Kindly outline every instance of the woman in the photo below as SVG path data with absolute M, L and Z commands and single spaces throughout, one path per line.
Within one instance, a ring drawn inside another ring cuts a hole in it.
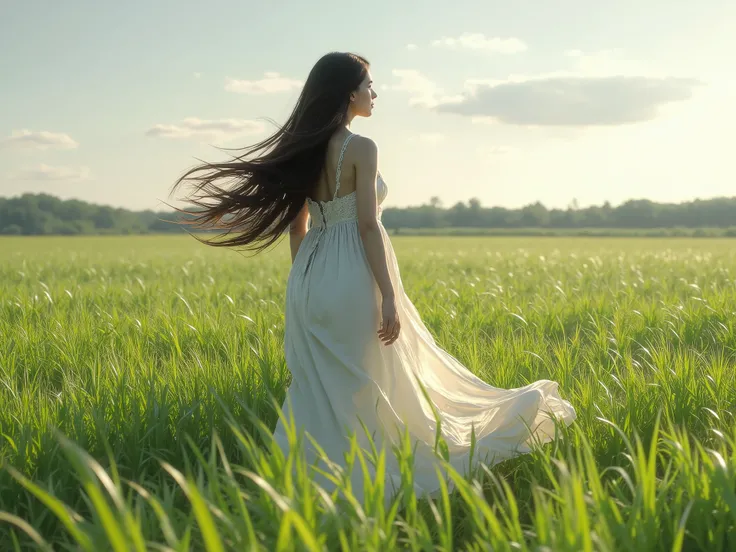
M 464 472 L 471 456 L 492 464 L 528 450 L 532 441 L 546 442 L 554 437 L 556 419 L 568 424 L 575 419 L 575 409 L 558 395 L 557 384 L 544 379 L 519 389 L 503 390 L 487 385 L 436 344 L 404 290 L 393 248 L 380 219 L 388 189 L 378 170 L 378 148 L 372 140 L 350 132 L 354 117 L 371 117 L 375 99 L 368 61 L 354 54 L 330 53 L 319 60 L 311 71 L 291 116 L 280 130 L 230 163 L 208 164 L 188 171 L 175 186 L 186 180 L 195 180 L 198 196 L 191 201 L 202 210 L 189 213 L 202 228 L 214 224 L 227 230 L 224 236 L 202 242 L 219 246 L 267 247 L 289 229 L 292 261 L 286 292 L 285 358 L 293 378 L 283 409 L 321 447 L 333 463 L 343 464 L 352 434 L 367 448 L 366 429 L 376 446 L 389 452 L 407 432 L 414 447 L 414 485 L 419 494 L 435 492 L 439 488 L 435 447 L 437 432 L 444 440 L 451 465 Z M 386 472 L 387 491 L 402 484 L 396 459 L 388 453 Z M 273 434 L 286 453 L 289 445 L 282 419 Z M 361 468 L 353 469 L 353 492 L 361 497 Z M 319 458 L 308 438 L 303 441 L 309 463 Z M 214 182 L 223 179 L 236 180 L 233 189 L 223 189 Z

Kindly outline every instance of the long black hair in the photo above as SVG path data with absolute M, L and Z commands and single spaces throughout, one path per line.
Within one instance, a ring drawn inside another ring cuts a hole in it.
M 260 251 L 276 242 L 299 212 L 316 185 L 324 167 L 329 139 L 345 122 L 350 102 L 350 94 L 358 88 L 367 75 L 369 62 L 356 54 L 332 52 L 319 59 L 310 72 L 294 108 L 286 123 L 267 139 L 247 148 L 230 162 L 210 163 L 206 162 L 185 172 L 173 185 L 171 193 L 188 181 L 194 182 L 194 193 L 187 199 L 195 208 L 176 209 L 187 216 L 182 222 L 200 229 L 216 229 L 224 232 L 212 239 L 194 236 L 204 244 L 221 247 L 239 246 Z M 220 185 L 219 181 L 226 181 L 229 185 Z

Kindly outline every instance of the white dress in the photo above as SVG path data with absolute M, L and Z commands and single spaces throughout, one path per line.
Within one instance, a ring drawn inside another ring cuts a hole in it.
M 352 133 L 343 145 L 338 164 L 335 197 L 328 202 L 307 201 L 312 223 L 294 259 L 287 283 L 285 319 L 285 360 L 293 378 L 281 412 L 315 440 L 333 462 L 344 467 L 344 454 L 350 449 L 349 434 L 354 433 L 363 447 L 369 449 L 366 428 L 377 448 L 386 450 L 386 499 L 401 486 L 400 470 L 391 451 L 407 430 L 414 448 L 414 483 L 417 494 L 434 494 L 439 488 L 435 444 L 437 425 L 434 412 L 440 417 L 440 433 L 447 446 L 450 464 L 461 473 L 467 472 L 473 427 L 476 441 L 472 459 L 491 465 L 529 450 L 531 442 L 549 442 L 556 434 L 552 416 L 569 425 L 576 417 L 573 406 L 558 395 L 558 384 L 545 379 L 517 389 L 498 389 L 482 381 L 436 343 L 403 288 L 396 257 L 388 235 L 380 222 L 381 208 L 389 190 L 379 173 L 377 180 L 378 216 L 401 325 L 400 337 L 388 347 L 378 338 L 381 310 L 381 295 L 365 255 L 358 225 L 355 192 L 338 197 L 342 159 Z M 273 436 L 285 454 L 290 449 L 282 419 L 278 421 Z M 353 495 L 362 499 L 362 470 L 358 462 L 352 470 Z M 302 448 L 310 465 L 318 459 L 309 438 L 302 439 Z M 325 490 L 333 490 L 330 481 L 314 474 Z M 434 404 L 428 404 L 425 392 Z

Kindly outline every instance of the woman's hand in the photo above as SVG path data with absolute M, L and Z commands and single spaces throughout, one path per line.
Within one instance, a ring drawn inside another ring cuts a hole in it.
M 382 320 L 380 329 L 378 331 L 379 339 L 385 342 L 385 345 L 389 345 L 395 342 L 399 335 L 400 331 L 400 321 L 398 315 L 395 297 L 385 297 L 382 302 Z

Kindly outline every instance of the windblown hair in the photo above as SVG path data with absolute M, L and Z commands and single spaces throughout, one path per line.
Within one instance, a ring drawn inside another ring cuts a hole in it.
M 183 223 L 202 229 L 224 231 L 213 239 L 196 238 L 205 244 L 219 247 L 238 246 L 260 251 L 275 243 L 287 229 L 313 191 L 325 166 L 329 138 L 345 123 L 348 113 L 350 93 L 356 90 L 367 75 L 369 62 L 356 54 L 332 52 L 322 57 L 311 70 L 294 108 L 286 123 L 268 138 L 250 147 L 235 149 L 245 153 L 233 157 L 232 162 L 210 163 L 206 162 L 187 171 L 173 185 L 171 193 L 188 181 L 193 182 L 194 191 L 188 200 L 194 207 L 176 210 L 187 215 Z

